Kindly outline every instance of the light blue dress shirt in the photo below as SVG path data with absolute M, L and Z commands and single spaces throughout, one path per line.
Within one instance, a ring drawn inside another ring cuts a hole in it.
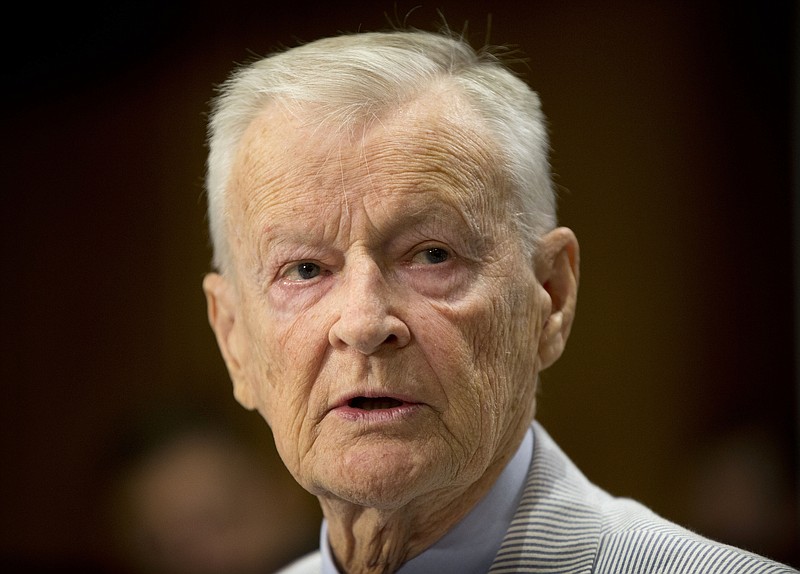
M 432 546 L 402 566 L 397 574 L 485 574 L 490 568 L 519 504 L 533 454 L 533 431 L 529 428 L 519 448 L 489 492 L 484 497 L 459 523 Z M 322 574 L 340 574 L 334 562 L 327 535 L 327 522 L 323 520 L 320 535 L 320 546 L 322 558 Z

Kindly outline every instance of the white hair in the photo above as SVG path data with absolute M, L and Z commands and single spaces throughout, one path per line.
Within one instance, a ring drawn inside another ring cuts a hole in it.
M 357 122 L 408 103 L 435 85 L 444 81 L 457 88 L 485 123 L 500 157 L 495 158 L 504 177 L 510 182 L 513 205 L 509 206 L 510 214 L 519 227 L 527 249 L 532 251 L 538 237 L 555 226 L 555 197 L 548 160 L 549 146 L 545 121 L 537 94 L 522 80 L 507 69 L 499 59 L 488 52 L 474 50 L 462 39 L 449 35 L 418 31 L 393 31 L 349 34 L 319 40 L 277 53 L 238 68 L 221 87 L 212 107 L 209 125 L 209 152 L 206 181 L 209 224 L 216 268 L 224 272 L 230 264 L 226 198 L 234 160 L 242 136 L 253 119 L 270 103 L 313 105 L 314 120 L 346 131 Z

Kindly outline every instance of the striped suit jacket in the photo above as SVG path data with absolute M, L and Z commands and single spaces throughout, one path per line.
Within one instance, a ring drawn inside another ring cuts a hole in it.
M 614 497 L 589 482 L 538 423 L 534 423 L 534 454 L 521 501 L 490 570 L 490 574 L 534 573 L 539 574 L 791 574 L 797 570 L 743 550 L 706 539 L 662 518 L 635 501 Z M 321 570 L 321 558 L 318 552 L 300 559 L 280 574 L 318 574 Z

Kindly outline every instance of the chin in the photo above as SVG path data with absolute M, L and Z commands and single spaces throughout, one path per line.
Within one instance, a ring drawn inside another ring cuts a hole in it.
M 407 448 L 385 449 L 380 451 L 368 449 L 364 451 L 344 453 L 320 471 L 311 492 L 319 496 L 330 497 L 357 505 L 379 509 L 389 510 L 403 507 L 417 498 L 436 491 L 449 483 L 442 471 L 441 458 L 424 456 L 431 453 L 409 453 Z

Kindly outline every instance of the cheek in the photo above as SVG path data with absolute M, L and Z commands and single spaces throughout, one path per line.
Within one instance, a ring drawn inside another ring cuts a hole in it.
M 493 408 L 495 402 L 493 386 L 496 382 L 496 370 L 498 363 L 496 340 L 485 331 L 492 328 L 492 314 L 484 297 L 464 298 L 456 304 L 432 304 L 426 307 L 425 312 L 418 315 L 413 328 L 419 345 L 447 397 L 448 417 L 466 419 L 462 423 L 478 424 L 483 417 L 480 412 Z
M 327 328 L 323 317 L 312 310 L 292 316 L 270 313 L 261 307 L 249 309 L 248 316 L 254 318 L 251 323 L 251 348 L 248 378 L 257 398 L 257 409 L 271 428 L 278 451 L 289 469 L 295 469 L 304 453 L 310 449 L 314 438 L 313 426 L 318 411 L 325 398 L 320 392 L 315 392 L 315 384 L 327 358 L 328 346 Z
M 532 403 L 536 377 L 537 319 L 535 297 L 522 291 L 523 287 L 505 288 L 501 285 L 491 287 L 486 291 L 460 301 L 457 305 L 436 307 L 435 320 L 427 317 L 422 331 L 428 342 L 423 346 L 433 367 L 439 371 L 439 378 L 444 381 L 461 381 L 457 388 L 449 387 L 449 399 L 461 416 L 480 416 L 482 425 L 500 430 L 527 411 L 526 406 Z
M 247 368 L 248 382 L 258 398 L 258 409 L 275 431 L 283 426 L 281 422 L 303 406 L 324 352 L 324 338 L 318 329 L 314 329 L 315 321 L 311 318 L 305 321 L 302 315 L 293 318 L 277 317 L 263 309 L 250 307 L 243 316 L 250 318 L 248 333 L 249 347 Z

